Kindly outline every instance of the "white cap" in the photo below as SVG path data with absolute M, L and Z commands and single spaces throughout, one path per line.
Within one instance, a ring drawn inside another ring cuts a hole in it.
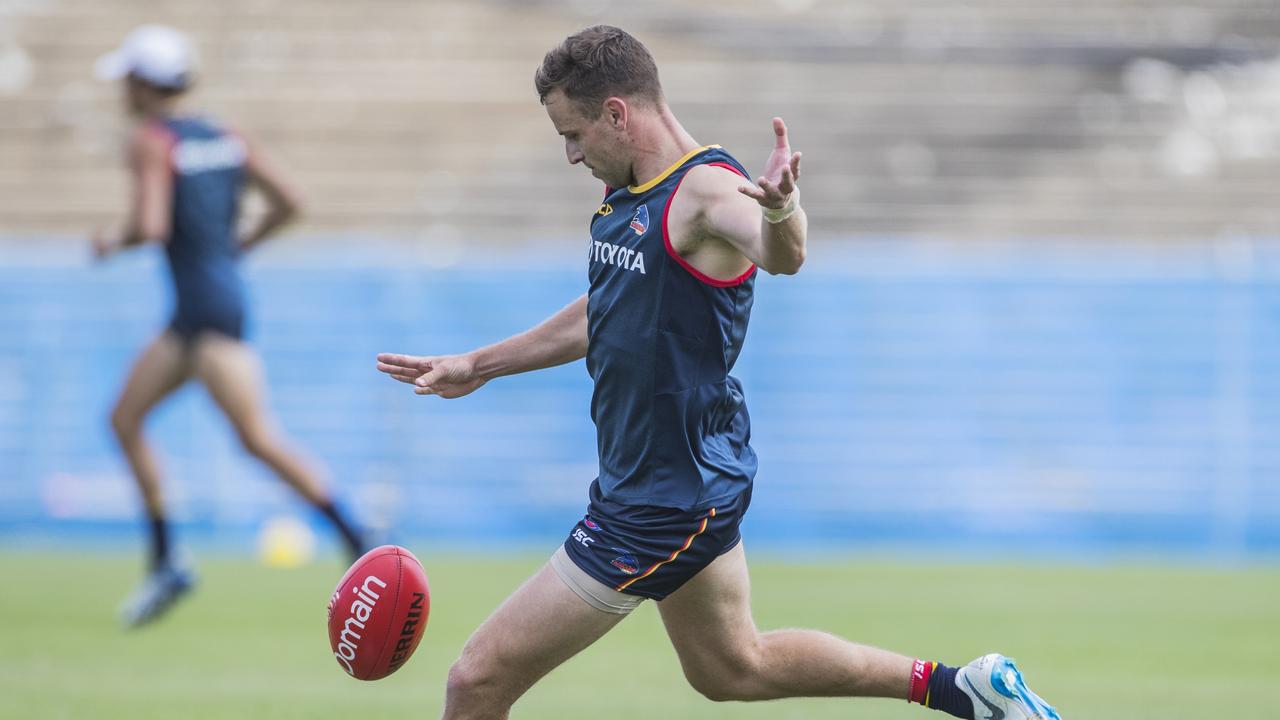
M 127 36 L 119 48 L 99 58 L 95 64 L 95 74 L 103 80 L 119 80 L 131 74 L 144 81 L 163 88 L 184 89 L 191 83 L 197 64 L 194 48 L 186 35 L 170 27 L 152 24 L 139 26 Z

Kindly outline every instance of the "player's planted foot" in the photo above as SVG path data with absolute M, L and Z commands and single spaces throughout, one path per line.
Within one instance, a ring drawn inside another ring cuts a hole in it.
M 149 573 L 140 586 L 122 607 L 121 616 L 126 626 L 132 628 L 139 627 L 157 619 L 170 609 L 179 599 L 193 588 L 195 580 L 194 573 L 189 570 L 168 563 Z
M 1002 655 L 992 653 L 977 659 L 959 669 L 955 679 L 956 685 L 972 700 L 976 720 L 1061 720 L 1059 713 L 1027 687 L 1013 660 Z

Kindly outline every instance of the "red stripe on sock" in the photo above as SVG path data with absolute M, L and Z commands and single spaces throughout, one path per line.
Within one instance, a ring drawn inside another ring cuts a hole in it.
M 913 664 L 910 680 L 908 702 L 924 705 L 926 698 L 930 676 L 937 663 L 916 659 Z

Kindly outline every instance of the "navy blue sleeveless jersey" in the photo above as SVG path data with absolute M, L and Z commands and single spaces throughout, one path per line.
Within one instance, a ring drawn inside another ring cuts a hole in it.
M 620 504 L 699 510 L 730 500 L 750 487 L 758 465 L 750 441 L 750 422 L 740 381 L 730 375 L 743 344 L 753 300 L 754 267 L 737 279 L 722 281 L 704 276 L 674 252 L 665 224 L 670 203 L 687 171 L 698 165 L 716 165 L 746 177 L 743 166 L 716 145 L 697 149 L 645 186 L 609 190 L 591 225 L 587 368 L 594 382 L 591 413 L 597 428 L 600 490 L 605 500 Z
M 166 118 L 157 124 L 169 135 L 171 143 L 169 157 L 173 176 L 172 227 L 166 250 L 175 292 L 175 309 L 171 328 L 188 341 L 207 329 L 238 339 L 242 337 L 245 312 L 244 286 L 237 266 L 238 247 L 237 224 L 241 194 L 245 184 L 247 150 L 241 138 L 201 118 Z

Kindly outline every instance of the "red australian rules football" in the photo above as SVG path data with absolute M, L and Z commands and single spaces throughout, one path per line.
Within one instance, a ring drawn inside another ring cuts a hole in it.
M 338 584 L 328 605 L 328 631 L 331 646 L 338 664 L 352 677 L 362 680 L 375 680 L 383 678 L 398 670 L 412 655 L 420 642 L 428 617 L 430 602 L 428 582 L 422 565 L 410 551 L 400 546 L 384 545 L 368 552 L 353 564 Z

